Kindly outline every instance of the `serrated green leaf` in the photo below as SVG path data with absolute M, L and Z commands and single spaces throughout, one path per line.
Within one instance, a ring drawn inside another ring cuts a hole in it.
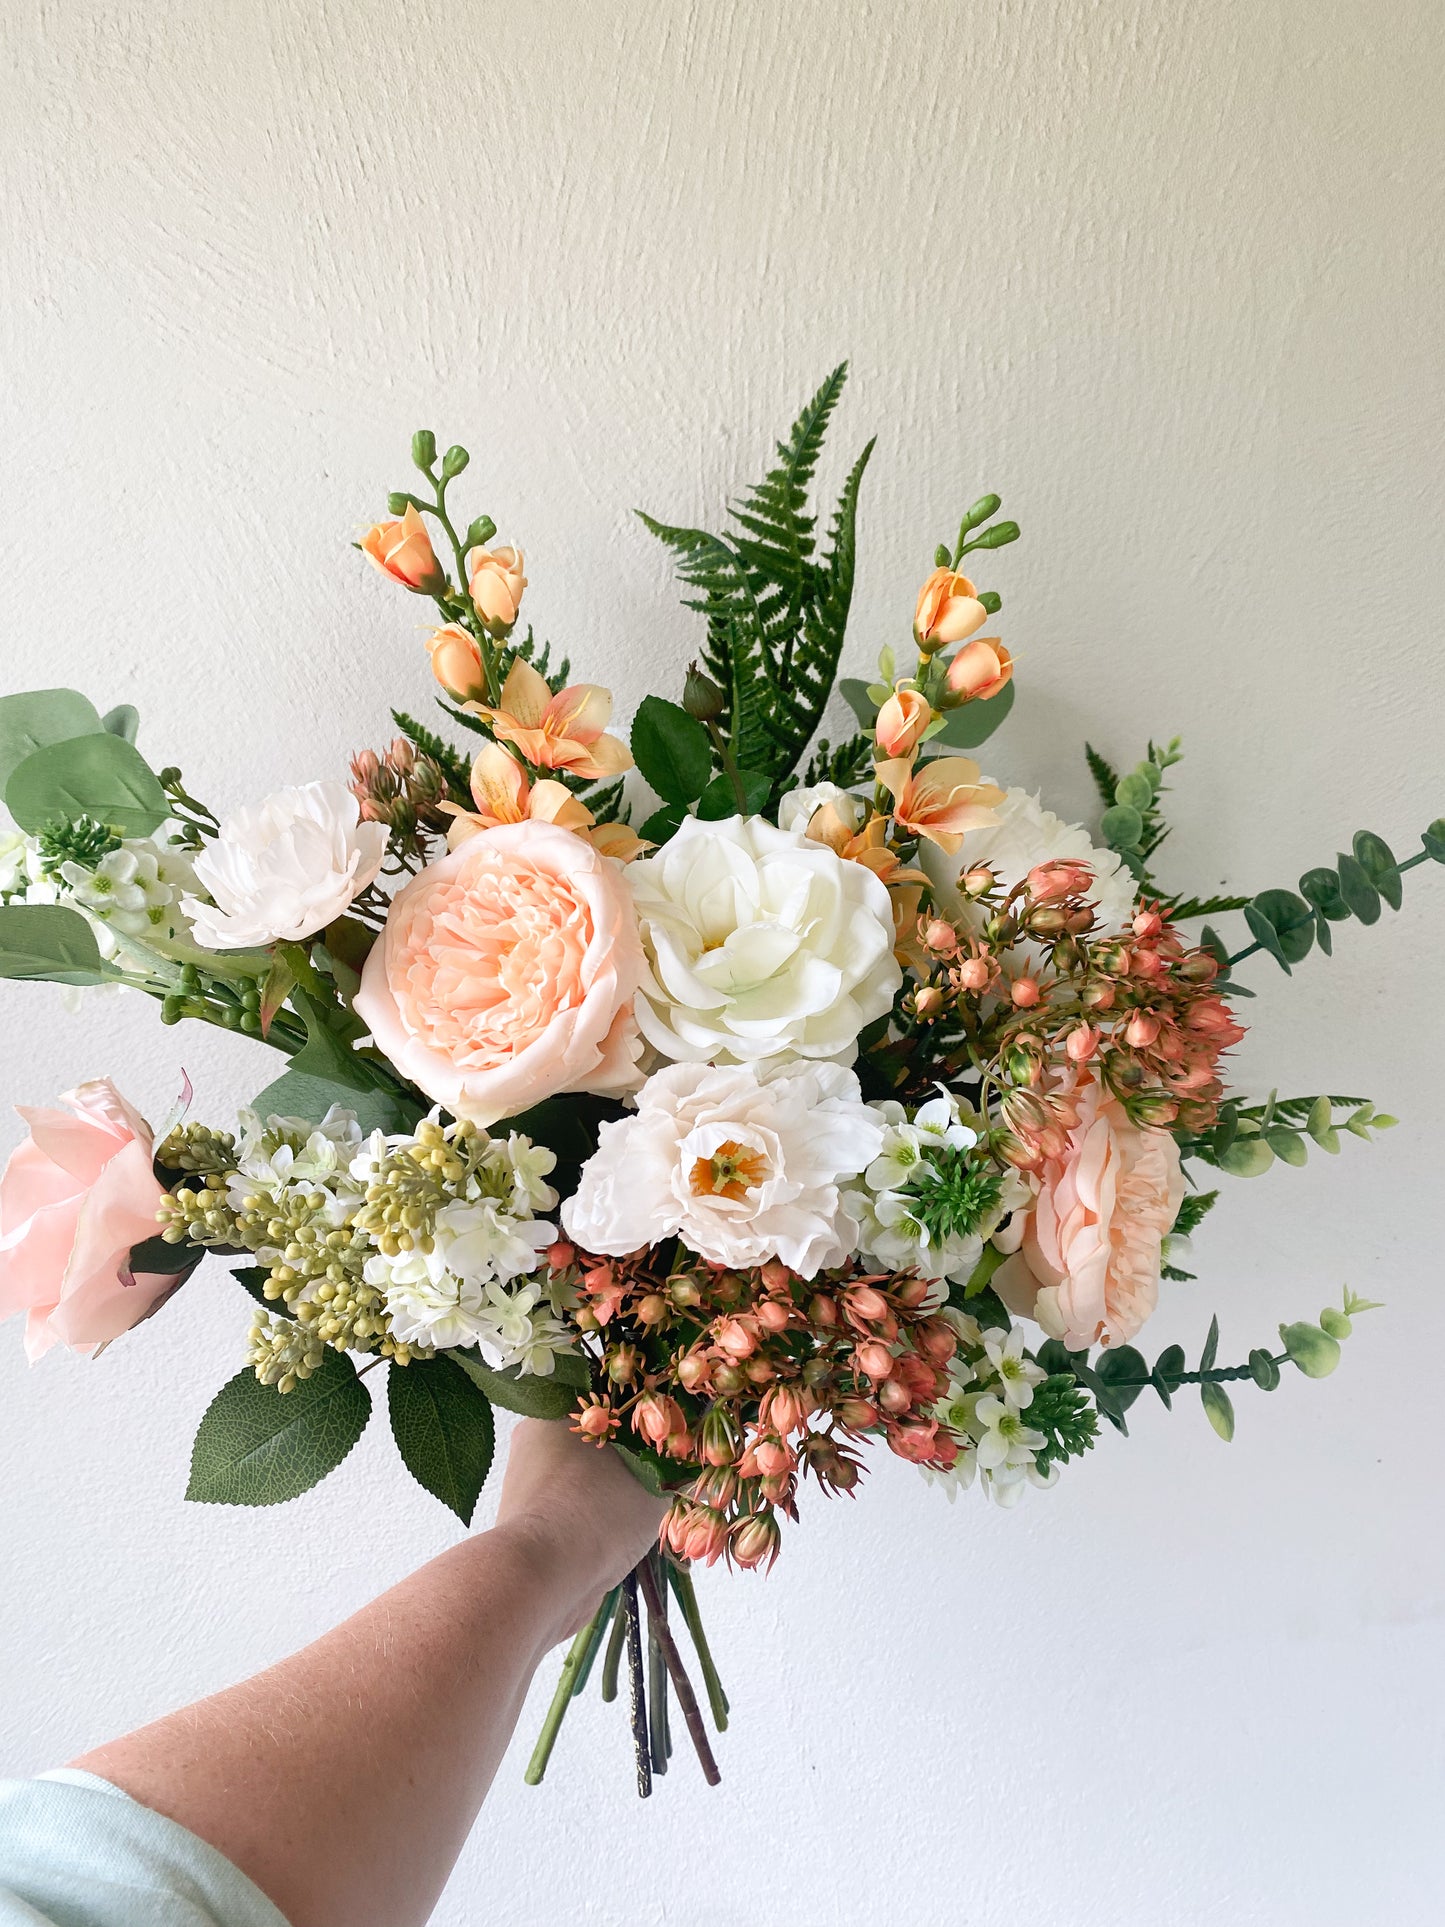
M 321 1367 L 287 1394 L 259 1383 L 251 1369 L 241 1372 L 221 1389 L 203 1417 L 194 1444 L 187 1498 L 195 1502 L 263 1506 L 285 1502 L 309 1490 L 344 1460 L 364 1431 L 372 1404 L 349 1356 L 327 1348 Z
M 48 745 L 102 731 L 102 720 L 91 702 L 79 692 L 64 688 L 17 693 L 0 699 L 0 793 L 17 767 L 36 751 Z
M 57 822 L 69 822 L 87 814 L 131 837 L 146 837 L 163 822 L 171 809 L 157 778 L 130 742 L 102 730 L 42 747 L 25 758 L 11 773 L 5 787 L 5 802 L 20 828 L 34 835 Z
M 938 742 L 953 751 L 978 747 L 994 733 L 1011 712 L 1016 697 L 1016 685 L 1011 679 L 998 694 L 985 700 L 977 700 L 945 713 L 943 726 L 937 737 Z
M 106 981 L 93 928 L 79 912 L 61 905 L 0 905 L 0 977 L 24 981 L 47 981 L 80 986 L 92 986 Z
M 650 815 L 641 825 L 638 834 L 644 840 L 657 845 L 665 844 L 677 831 L 689 813 L 685 805 L 666 804 Z
M 1337 871 L 1342 899 L 1351 914 L 1364 924 L 1371 925 L 1378 920 L 1380 913 L 1380 900 L 1378 891 L 1361 864 L 1351 855 L 1340 853 L 1337 858 Z
M 264 1288 L 270 1274 L 265 1267 L 250 1265 L 235 1268 L 231 1275 L 256 1302 L 269 1310 L 282 1310 L 279 1302 L 266 1297 Z
M 521 1415 L 547 1419 L 561 1419 L 569 1416 L 578 1404 L 578 1392 L 587 1388 L 586 1364 L 579 1358 L 557 1357 L 552 1376 L 519 1375 L 514 1368 L 504 1372 L 492 1370 L 473 1352 L 457 1350 L 448 1354 L 494 1405 Z M 581 1383 L 576 1380 L 580 1368 Z
M 444 1352 L 430 1359 L 416 1359 L 404 1367 L 393 1364 L 388 1375 L 388 1410 L 393 1435 L 404 1464 L 418 1483 L 469 1525 L 493 1460 L 495 1432 L 491 1403 L 476 1383 Z
M 659 1461 L 654 1454 L 632 1446 L 624 1446 L 614 1441 L 612 1448 L 626 1467 L 644 1488 L 655 1496 L 664 1496 L 668 1490 Z
M 1236 1177 L 1248 1178 L 1260 1176 L 1273 1165 L 1275 1154 L 1265 1137 L 1240 1135 L 1235 1137 L 1228 1147 L 1216 1160 L 1219 1168 Z
M 704 820 L 719 820 L 738 815 L 740 808 L 732 778 L 725 773 L 712 778 L 698 800 L 696 816 Z M 754 816 L 766 807 L 770 793 L 770 781 L 764 773 L 744 771 L 738 776 L 745 795 L 741 813 Z
M 1212 1382 L 1205 1382 L 1200 1388 L 1202 1402 L 1207 1416 L 1216 1433 L 1226 1442 L 1231 1442 L 1234 1435 L 1235 1420 L 1232 1402 L 1222 1386 Z
M 641 774 L 664 801 L 685 806 L 698 799 L 708 784 L 712 767 L 712 751 L 709 736 L 703 724 L 678 705 L 651 694 L 643 699 L 631 728 L 632 756 Z

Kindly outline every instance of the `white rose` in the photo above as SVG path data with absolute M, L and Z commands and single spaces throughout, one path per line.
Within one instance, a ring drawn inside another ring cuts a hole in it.
M 337 780 L 323 780 L 276 792 L 261 803 L 238 810 L 222 821 L 215 839 L 194 860 L 195 878 L 214 901 L 185 897 L 181 907 L 193 921 L 196 943 L 217 950 L 265 946 L 278 940 L 297 941 L 312 934 L 343 913 L 360 890 L 377 876 L 386 849 L 386 826 L 361 820 L 358 800 Z
M 1088 895 L 1098 911 L 1100 932 L 1118 933 L 1132 918 L 1137 891 L 1135 880 L 1114 851 L 1097 849 L 1082 826 L 1068 823 L 1044 807 L 1039 796 L 1017 787 L 1008 789 L 995 811 L 996 823 L 966 832 L 958 856 L 950 856 L 926 840 L 920 846 L 919 861 L 932 883 L 936 902 L 944 914 L 968 923 L 978 921 L 977 912 L 962 899 L 955 886 L 960 873 L 977 865 L 988 865 L 1006 890 L 1022 880 L 1035 865 L 1056 858 L 1076 858 L 1091 865 L 1095 879 Z
M 795 1057 L 853 1062 L 861 1029 L 890 1010 L 900 982 L 889 893 L 872 872 L 759 817 L 716 821 L 689 818 L 656 856 L 631 863 L 625 873 L 638 911 L 647 964 L 635 1011 L 642 1033 L 661 1055 L 676 1062 L 762 1063 Z
M 814 813 L 826 803 L 840 803 L 846 798 L 845 810 L 855 806 L 858 799 L 839 785 L 829 780 L 814 785 L 795 788 L 784 795 L 778 807 L 778 824 L 782 829 L 805 831 Z
M 589 1252 L 623 1255 L 673 1236 L 713 1264 L 751 1267 L 777 1256 L 804 1278 L 843 1261 L 855 1245 L 857 1228 L 840 1196 L 840 1181 L 856 1176 L 879 1154 L 884 1133 L 876 1113 L 862 1102 L 856 1075 L 834 1064 L 781 1067 L 761 1076 L 753 1067 L 670 1066 L 651 1077 L 639 1092 L 637 1114 L 600 1127 L 598 1149 L 583 1167 L 578 1190 L 562 1207 L 566 1234 Z

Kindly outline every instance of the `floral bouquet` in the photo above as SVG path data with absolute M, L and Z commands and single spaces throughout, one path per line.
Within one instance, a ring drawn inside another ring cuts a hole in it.
M 265 1506 L 303 1493 L 346 1457 L 370 1417 L 369 1375 L 385 1362 L 388 1416 L 401 1458 L 424 1488 L 468 1522 L 493 1456 L 493 1406 L 565 1420 L 670 1500 L 658 1547 L 600 1608 L 569 1653 L 528 1777 L 539 1780 L 565 1710 L 600 1656 L 604 1698 L 627 1666 L 640 1791 L 668 1766 L 670 1691 L 710 1780 L 717 1769 L 675 1629 L 687 1628 L 716 1727 L 728 1716 L 689 1576 L 696 1562 L 768 1567 L 806 1484 L 851 1493 L 872 1445 L 1005 1506 L 1047 1486 L 1142 1394 L 1197 1388 L 1215 1432 L 1233 1435 L 1229 1385 L 1328 1375 L 1364 1301 L 1353 1296 L 1221 1367 L 1215 1325 L 1194 1368 L 1175 1345 L 1150 1362 L 1133 1343 L 1218 1197 L 1213 1174 L 1248 1178 L 1393 1124 L 1361 1098 L 1324 1094 L 1248 1101 L 1224 1082 L 1245 959 L 1267 956 L 1287 973 L 1342 924 L 1400 906 L 1403 872 L 1445 854 L 1445 819 L 1404 862 L 1373 832 L 1289 889 L 1201 900 L 1155 877 L 1173 741 L 1122 775 L 1088 748 L 1103 807 L 1095 838 L 970 760 L 1015 701 L 1011 652 L 983 631 L 1002 599 L 965 573 L 1020 533 L 990 494 L 970 508 L 918 593 L 906 654 L 884 647 L 873 680 L 840 684 L 857 729 L 820 737 L 846 641 L 864 448 L 820 541 L 808 497 L 844 369 L 823 384 L 723 534 L 642 520 L 673 552 L 704 639 L 673 700 L 647 696 L 625 742 L 608 732 L 612 700 L 519 626 L 525 560 L 482 514 L 463 530 L 448 498 L 469 456 L 414 436 L 417 482 L 358 545 L 380 576 L 437 607 L 429 648 L 441 717 L 392 712 L 399 735 L 349 768 L 219 814 L 136 748 L 137 714 L 54 689 L 0 701 L 0 782 L 15 829 L 0 838 L 0 974 L 151 995 L 165 1024 L 200 1021 L 251 1035 L 286 1061 L 229 1130 L 174 1115 L 155 1130 L 102 1078 L 37 1111 L 0 1184 L 0 1314 L 24 1310 L 31 1358 L 58 1342 L 93 1355 L 160 1307 L 216 1252 L 254 1302 L 246 1362 L 200 1421 L 188 1497 Z M 1233 949 L 1209 921 L 1239 915 L 1249 935 Z

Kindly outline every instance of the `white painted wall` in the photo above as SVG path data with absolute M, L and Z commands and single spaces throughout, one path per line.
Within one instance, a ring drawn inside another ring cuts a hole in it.
M 848 0 L 513 0 L 320 0 L 12 0 L 3 12 L 0 643 L 7 687 L 70 681 L 143 710 L 143 746 L 221 802 L 327 770 L 386 733 L 386 702 L 429 700 L 419 609 L 364 570 L 346 544 L 401 481 L 415 424 L 471 444 L 475 498 L 529 554 L 528 613 L 630 708 L 675 680 L 694 633 L 631 506 L 699 518 L 760 469 L 769 440 L 835 359 L 854 358 L 833 471 L 876 429 L 851 668 L 905 624 L 918 579 L 963 502 L 996 487 L 1027 533 L 996 565 L 1021 698 L 988 761 L 1084 810 L 1083 735 L 1128 763 L 1149 733 L 1187 732 L 1171 877 L 1285 884 L 1365 823 L 1404 845 L 1440 810 L 1442 527 L 1442 19 L 1424 0 L 853 4 Z M 519 1783 L 545 1681 L 437 1920 L 821 1927 L 893 1917 L 1062 1927 L 1437 1921 L 1445 1569 L 1438 1492 L 1442 872 L 1413 874 L 1404 912 L 1284 981 L 1267 965 L 1241 1070 L 1257 1088 L 1363 1090 L 1406 1121 L 1386 1143 L 1236 1188 L 1201 1240 L 1202 1281 L 1170 1290 L 1149 1339 L 1197 1346 L 1217 1304 L 1230 1357 L 1353 1285 L 1385 1299 L 1332 1382 L 1240 1399 L 1237 1443 L 1220 1446 L 1196 1406 L 1156 1408 L 1013 1516 L 944 1502 L 901 1465 L 883 1465 L 854 1506 L 813 1501 L 771 1580 L 711 1578 L 703 1589 L 737 1714 L 713 1795 L 685 1764 L 639 1807 L 616 1709 L 583 1705 L 539 1794 Z M 181 1503 L 192 1425 L 242 1345 L 246 1302 L 207 1278 L 97 1366 L 56 1357 L 27 1372 L 13 1326 L 0 1346 L 1 1766 L 23 1773 L 275 1658 L 452 1539 L 448 1518 L 406 1483 L 379 1420 L 337 1478 L 290 1509 L 249 1515 Z M 269 1076 L 255 1046 L 157 1026 L 150 1007 L 99 1003 L 72 1020 L 49 991 L 3 988 L 3 1098 L 36 1101 L 102 1071 L 159 1112 L 187 1065 L 213 1118 Z

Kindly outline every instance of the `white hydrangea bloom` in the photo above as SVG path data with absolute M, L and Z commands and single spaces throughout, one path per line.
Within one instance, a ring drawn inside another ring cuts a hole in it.
M 1095 846 L 1083 826 L 1068 823 L 1045 807 L 1039 795 L 1015 786 L 1006 790 L 1003 801 L 995 807 L 993 824 L 965 832 L 960 852 L 953 857 L 926 840 L 920 847 L 919 862 L 930 880 L 936 901 L 943 914 L 968 926 L 982 922 L 979 913 L 956 889 L 958 876 L 978 864 L 991 867 L 1006 890 L 1022 880 L 1034 866 L 1055 858 L 1075 858 L 1090 864 L 1095 877 L 1089 895 L 1097 910 L 1101 932 L 1118 933 L 1130 922 L 1138 890 L 1133 877 L 1115 852 Z

